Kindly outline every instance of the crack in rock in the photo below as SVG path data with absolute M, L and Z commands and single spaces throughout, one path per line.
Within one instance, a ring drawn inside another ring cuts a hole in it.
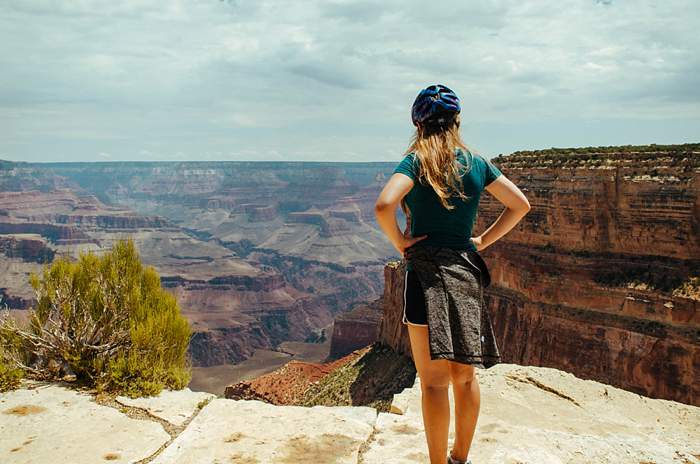
M 569 401 L 579 407 L 582 407 L 575 399 L 561 392 L 556 389 L 545 384 L 529 375 L 525 375 L 524 378 L 520 376 L 516 375 L 507 375 L 508 378 L 519 382 L 531 384 L 545 391 L 553 394 Z
M 377 426 L 377 422 L 379 417 L 379 413 L 375 417 L 372 430 L 367 438 L 360 446 L 358 450 L 358 459 L 357 464 L 366 464 L 364 457 L 365 453 L 368 451 L 378 432 Z

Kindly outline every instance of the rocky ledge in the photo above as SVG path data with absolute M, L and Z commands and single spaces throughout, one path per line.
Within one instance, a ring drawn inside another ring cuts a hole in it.
M 409 463 L 428 462 L 420 404 L 420 380 L 417 376 L 413 386 L 394 396 L 390 412 L 380 412 L 368 406 L 277 406 L 256 400 L 229 400 L 187 390 L 177 392 L 165 391 L 156 397 L 133 400 L 126 398 L 105 398 L 51 384 L 25 383 L 22 389 L 0 396 L 0 463 L 89 463 L 102 462 L 171 464 L 252 463 L 276 462 L 285 463 Z M 501 364 L 477 371 L 482 397 L 480 415 L 470 457 L 474 463 L 649 463 L 700 463 L 700 408 L 676 402 L 649 398 L 551 368 Z M 451 413 L 450 444 L 454 438 L 454 417 Z M 454 405 L 454 397 L 449 389 L 450 401 Z

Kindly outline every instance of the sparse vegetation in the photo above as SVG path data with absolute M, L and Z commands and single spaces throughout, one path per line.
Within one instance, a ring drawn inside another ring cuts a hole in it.
M 685 274 L 681 272 L 659 272 L 657 267 L 652 264 L 644 265 L 639 264 L 623 267 L 615 267 L 599 271 L 594 275 L 593 280 L 600 285 L 611 287 L 622 287 L 631 289 L 652 291 L 670 294 L 674 296 L 700 300 L 700 277 Z M 690 271 L 697 272 L 697 265 Z
M 534 167 L 551 168 L 561 167 L 580 168 L 614 169 L 615 167 L 628 166 L 636 169 L 653 171 L 661 166 L 672 166 L 681 172 L 691 172 L 700 165 L 700 144 L 691 143 L 674 145 L 639 145 L 562 148 L 553 147 L 541 150 L 517 151 L 507 155 L 501 154 L 491 160 L 501 168 L 523 168 L 530 169 Z
M 21 380 L 24 376 L 24 372 L 14 361 L 20 354 L 20 341 L 18 337 L 11 332 L 4 329 L 4 327 L 0 326 L 0 392 L 16 389 L 19 385 Z
M 201 400 L 197 405 L 197 409 L 201 410 L 202 409 L 211 402 L 212 398 L 208 398 Z
M 3 350 L 0 348 L 0 392 L 3 392 L 17 388 L 23 375 L 23 371 L 20 369 L 13 366 L 10 360 L 9 363 Z
M 393 395 L 413 385 L 416 375 L 415 367 L 410 359 L 394 352 L 391 348 L 384 346 L 376 341 L 363 355 L 322 378 L 320 382 L 310 387 L 299 404 L 305 406 L 323 405 L 330 406 L 342 405 L 365 406 L 373 407 L 380 411 L 389 412 Z
M 153 268 L 142 265 L 133 241 L 117 242 L 111 251 L 101 256 L 90 253 L 82 254 L 76 263 L 61 257 L 44 268 L 42 276 L 32 275 L 31 284 L 36 293 L 37 305 L 31 312 L 28 327 L 23 327 L 7 316 L 0 321 L 0 336 L 3 346 L 9 346 L 8 354 L 15 368 L 20 367 L 30 376 L 50 380 L 76 380 L 104 391 L 136 396 L 157 394 L 164 388 L 181 389 L 189 382 L 191 375 L 187 349 L 191 332 L 188 321 L 181 315 L 175 298 L 161 288 L 159 276 Z
M 673 290 L 673 295 L 692 299 L 700 301 L 700 276 L 696 276 L 692 277 L 689 277 L 687 281 L 683 282 L 683 283 Z

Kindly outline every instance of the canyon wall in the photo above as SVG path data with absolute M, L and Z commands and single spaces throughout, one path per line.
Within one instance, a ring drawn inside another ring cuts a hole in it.
M 380 298 L 368 304 L 361 304 L 349 311 L 336 316 L 334 320 L 329 357 L 333 359 L 339 358 L 353 351 L 364 347 L 377 341 L 379 332 L 379 325 L 381 320 L 383 308 L 383 299 Z
M 582 378 L 593 379 L 655 398 L 662 398 L 698 405 L 700 401 L 700 148 L 699 144 L 670 146 L 617 147 L 519 152 L 492 160 L 523 191 L 532 206 L 528 215 L 503 238 L 481 252 L 490 269 L 493 281 L 486 294 L 503 362 L 559 368 Z M 400 319 L 404 267 L 400 262 L 386 265 L 385 310 L 379 338 L 399 351 L 410 355 L 407 332 Z M 502 204 L 485 192 L 473 236 L 479 234 L 493 222 L 502 211 Z

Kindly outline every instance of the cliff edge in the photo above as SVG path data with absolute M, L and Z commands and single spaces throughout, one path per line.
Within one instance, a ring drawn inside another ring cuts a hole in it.
M 393 397 L 392 412 L 380 412 L 368 406 L 277 406 L 256 400 L 229 400 L 187 390 L 177 392 L 165 391 L 156 397 L 133 400 L 126 398 L 107 399 L 53 384 L 25 383 L 23 388 L 0 396 L 0 461 L 6 464 L 21 463 L 79 464 L 101 462 L 170 464 L 253 463 L 420 463 L 428 462 L 420 404 L 420 376 L 413 385 Z M 672 401 L 649 398 L 551 368 L 500 364 L 477 373 L 482 394 L 480 415 L 470 457 L 474 462 L 495 464 L 512 463 L 582 463 L 598 462 L 623 464 L 656 463 L 700 464 L 700 408 Z M 454 438 L 454 414 L 451 414 L 450 444 Z

